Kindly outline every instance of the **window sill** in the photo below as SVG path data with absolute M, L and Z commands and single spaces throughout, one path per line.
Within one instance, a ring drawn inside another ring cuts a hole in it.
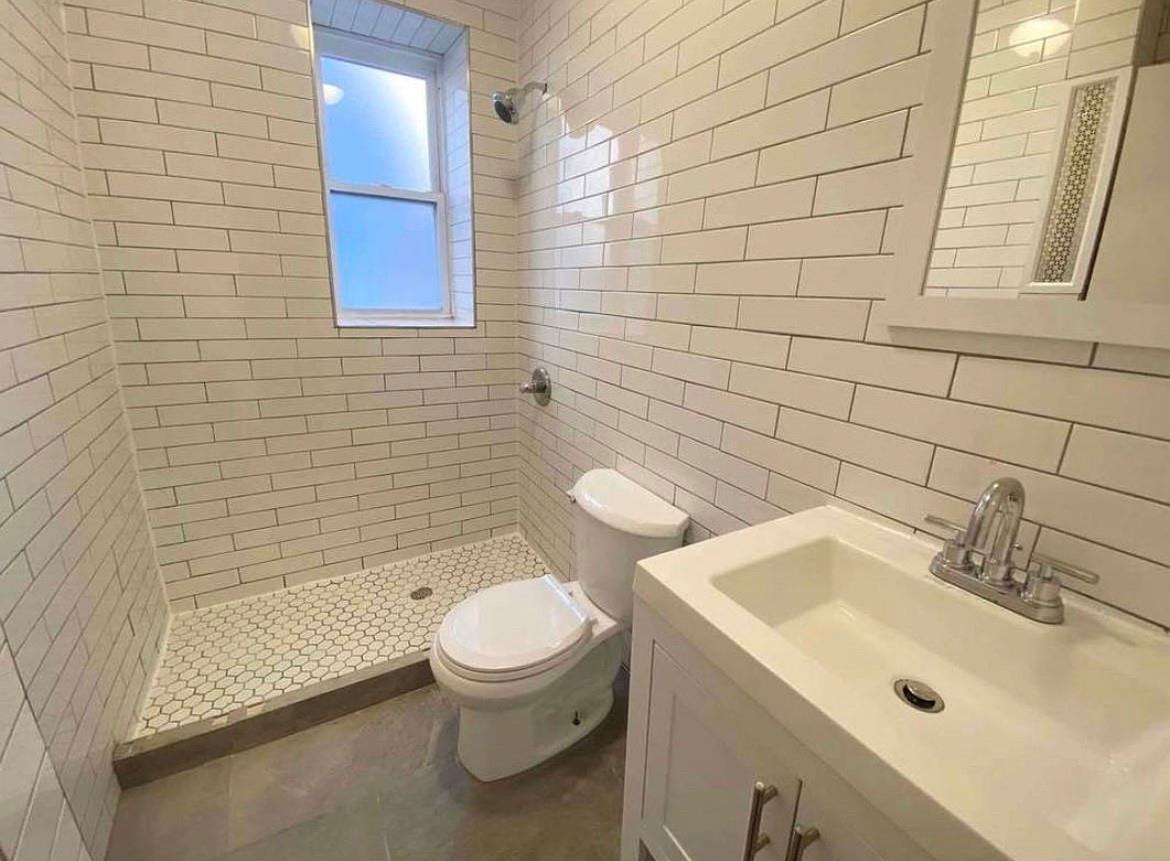
M 406 316 L 384 316 L 372 317 L 350 316 L 336 318 L 336 325 L 340 328 L 378 328 L 382 329 L 393 328 L 475 328 L 476 322 L 473 313 L 447 317 L 421 316 L 416 317 Z

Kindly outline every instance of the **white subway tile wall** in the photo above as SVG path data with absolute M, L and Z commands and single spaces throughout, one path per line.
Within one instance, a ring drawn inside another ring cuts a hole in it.
M 67 7 L 74 81 L 105 284 L 141 476 L 168 596 L 177 609 L 200 606 L 376 565 L 515 528 L 514 129 L 495 120 L 486 94 L 515 82 L 515 7 L 510 0 L 477 3 L 425 0 L 411 8 L 466 28 L 470 51 L 472 181 L 454 191 L 452 210 L 459 283 L 470 284 L 472 263 L 470 187 L 474 185 L 477 327 L 469 329 L 337 329 L 332 315 L 309 49 L 309 6 L 305 0 L 124 0 L 82 0 Z M 371 0 L 333 4 L 330 23 L 374 22 L 373 34 L 412 24 L 420 40 L 423 16 Z
M 88 219 L 61 7 L 55 0 L 2 0 L 0 19 L 0 341 L 0 751 L 0 850 L 13 861 L 103 856 L 119 792 L 111 767 L 112 747 L 131 730 L 156 661 L 167 617 L 118 385 L 91 224 Z
M 520 78 L 549 79 L 552 96 L 521 130 L 517 236 L 520 364 L 548 366 L 555 381 L 549 407 L 519 399 L 520 519 L 528 537 L 563 574 L 572 568 L 571 514 L 565 492 L 584 469 L 613 466 L 692 514 L 691 541 L 827 502 L 863 510 L 900 529 L 921 529 L 927 512 L 964 520 L 983 485 L 998 475 L 1016 475 L 1030 491 L 1025 542 L 1102 573 L 1092 595 L 1168 625 L 1170 616 L 1170 353 L 1074 343 L 953 336 L 935 350 L 896 348 L 868 319 L 892 285 L 891 250 L 906 189 L 903 176 L 927 63 L 924 4 L 865 0 L 647 0 L 535 0 L 520 17 Z M 979 38 L 1048 11 L 1048 2 L 983 3 Z
M 1003 3 L 983 2 L 977 19 L 971 61 L 949 177 L 926 284 L 928 292 L 949 295 L 1014 297 L 1031 278 L 1027 267 L 1043 209 L 1045 178 L 1053 172 L 1052 155 L 1059 145 L 1057 129 L 1063 121 L 1060 99 L 1064 81 L 1127 66 L 1133 62 L 1142 0 L 1047 0 L 1015 0 Z
M 6 642 L 0 636 L 0 856 L 17 861 L 89 861 L 91 856 L 85 846 L 75 817 L 64 795 L 57 774 L 39 731 Z

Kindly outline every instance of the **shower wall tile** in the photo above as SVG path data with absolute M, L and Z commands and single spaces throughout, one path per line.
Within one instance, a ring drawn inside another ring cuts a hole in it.
M 690 541 L 826 502 L 861 510 L 918 531 L 927 512 L 963 520 L 983 484 L 998 475 L 1016 475 L 1032 493 L 1026 541 L 1103 575 L 1092 596 L 1170 626 L 1170 561 L 1163 538 L 1169 529 L 1170 353 L 1034 340 L 953 339 L 938 350 L 895 348 L 869 322 L 873 308 L 896 285 L 892 251 L 900 207 L 909 193 L 904 172 L 930 62 L 924 3 L 854 0 L 651 3 L 535 0 L 522 11 L 518 33 L 519 77 L 549 79 L 552 96 L 520 130 L 517 235 L 518 364 L 549 366 L 555 389 L 547 409 L 519 400 L 520 522 L 528 537 L 563 574 L 573 567 L 571 513 L 565 492 L 585 469 L 614 467 L 691 513 Z M 990 129 L 985 149 L 964 151 L 980 170 L 1007 166 L 959 204 L 984 211 L 989 221 L 948 230 L 955 252 L 969 259 L 990 239 L 1003 243 L 998 219 L 1022 217 L 997 183 L 1015 187 L 1035 156 L 1010 147 L 1034 131 L 1008 121 L 1022 110 L 1012 83 L 1036 65 L 987 40 L 1049 10 L 1042 3 L 989 5 L 979 14 L 977 64 L 988 91 L 966 103 L 964 120 Z M 1096 22 L 1071 50 L 1083 56 L 1125 41 L 1127 2 L 1078 6 L 1081 20 Z M 610 153 L 579 181 L 574 154 L 607 141 Z M 671 204 L 695 207 L 702 225 L 679 228 Z M 1051 44 L 1062 76 L 1071 46 Z
M 353 4 L 301 0 L 124 4 L 79 0 L 68 5 L 72 68 L 106 294 L 152 530 L 171 604 L 182 610 L 275 590 L 310 578 L 334 576 L 516 528 L 514 225 L 514 129 L 495 119 L 487 95 L 515 83 L 516 4 L 421 2 L 405 13 L 431 41 L 417 46 L 447 52 L 456 62 L 445 63 L 449 230 L 460 305 L 475 274 L 477 326 L 469 329 L 337 328 L 332 313 L 310 52 L 310 20 L 380 38 L 379 21 L 403 15 L 400 8 L 369 0 L 355 17 Z M 421 29 L 419 12 L 450 22 Z M 468 131 L 469 101 L 471 151 L 454 136 Z
M 119 792 L 111 767 L 112 747 L 130 731 L 157 659 L 167 617 L 118 383 L 84 183 L 84 164 L 103 163 L 116 170 L 138 154 L 82 150 L 69 81 L 69 63 L 62 7 L 53 0 L 1 0 L 0 11 L 0 128 L 0 508 L 0 853 L 15 861 L 103 856 Z M 115 85 L 129 115 L 142 70 L 131 67 Z M 142 170 L 158 170 L 161 156 L 141 155 Z M 80 51 L 102 56 L 103 44 L 79 45 Z M 128 54 L 130 64 L 145 60 L 141 51 Z
M 73 812 L 68 803 L 23 689 L 7 644 L 0 637 L 0 785 L 0 854 L 15 861 L 38 861 L 51 858 L 55 861 L 88 861 L 92 857 L 85 846 Z

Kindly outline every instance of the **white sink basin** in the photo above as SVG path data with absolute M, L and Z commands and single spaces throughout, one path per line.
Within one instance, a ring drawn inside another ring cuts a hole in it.
M 942 860 L 999 856 L 1023 861 L 1095 859 L 1170 860 L 1170 637 L 1155 629 L 1066 594 L 1066 624 L 1054 627 L 1031 621 L 935 579 L 927 568 L 935 546 L 835 508 L 825 506 L 642 561 L 635 591 L 812 749 L 893 818 L 919 823 L 915 838 Z M 907 677 L 924 681 L 942 696 L 946 708 L 934 714 L 915 710 L 894 693 L 894 681 Z

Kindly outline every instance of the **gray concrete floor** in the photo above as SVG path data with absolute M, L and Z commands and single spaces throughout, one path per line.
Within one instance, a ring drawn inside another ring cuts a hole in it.
M 627 700 L 622 673 L 612 713 L 592 734 L 564 753 L 521 775 L 484 785 L 465 772 L 455 758 L 457 715 L 432 686 L 247 751 L 122 793 L 107 856 L 108 861 L 492 861 L 612 861 L 618 856 Z

